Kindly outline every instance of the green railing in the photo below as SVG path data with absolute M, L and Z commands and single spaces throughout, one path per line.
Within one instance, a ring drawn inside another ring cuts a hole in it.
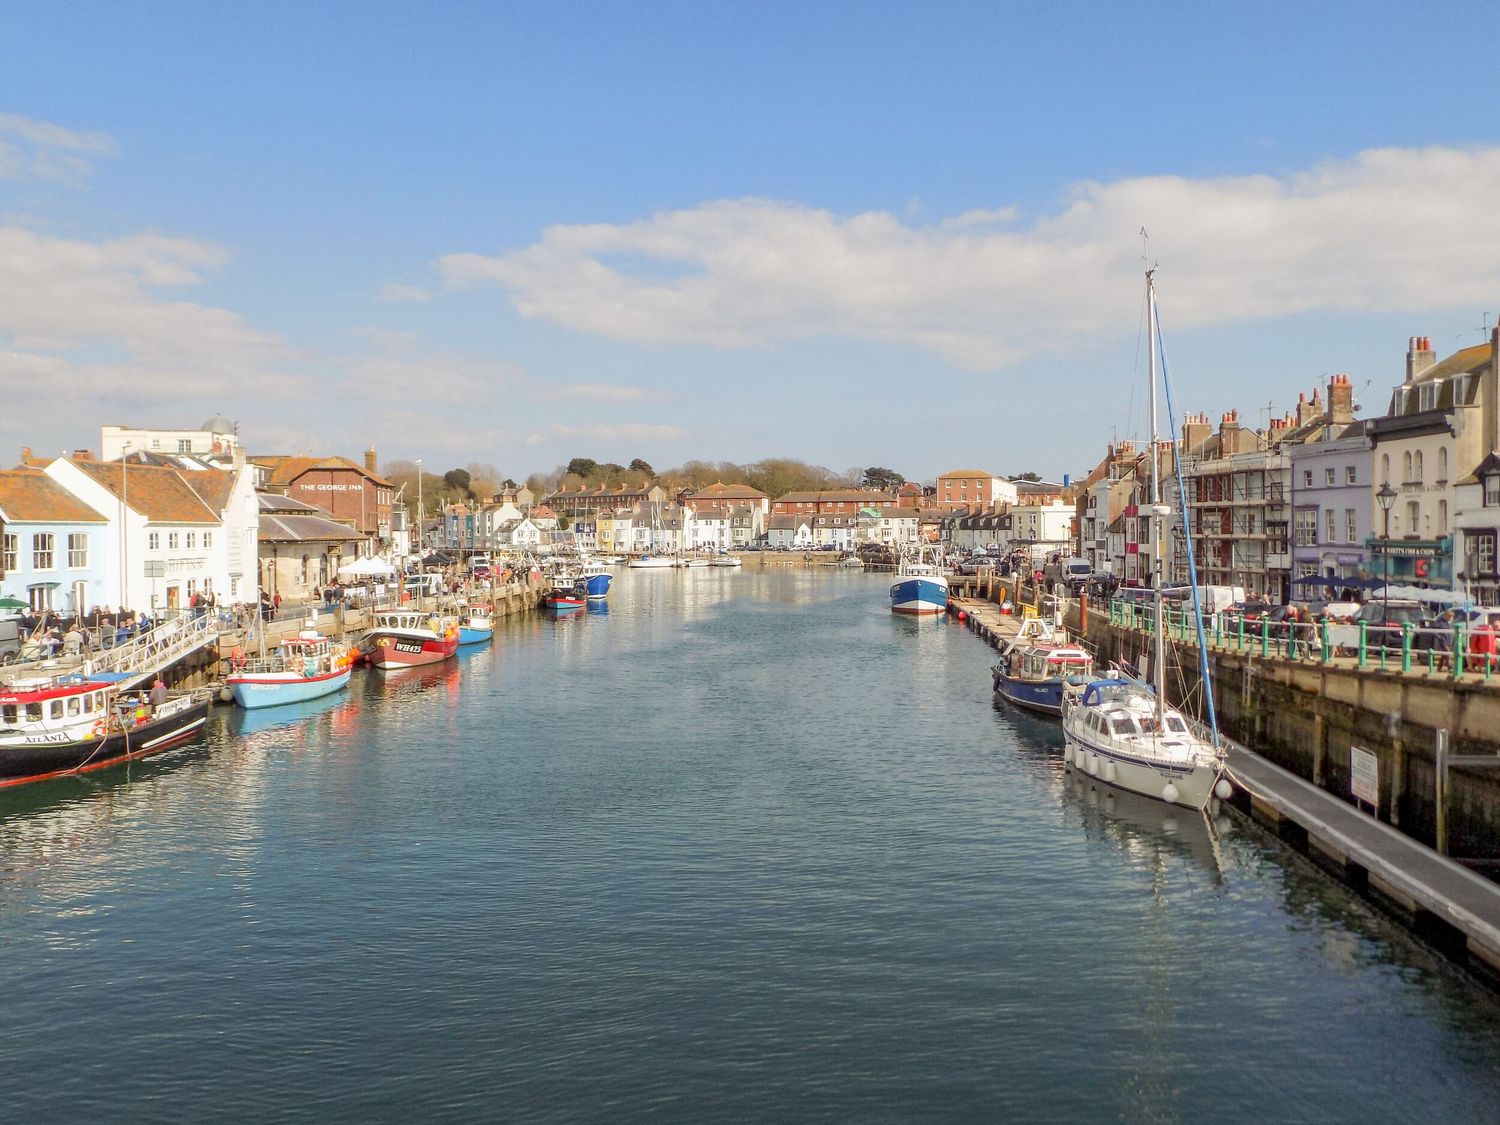
M 1478 651 L 1461 622 L 1451 628 L 1371 625 L 1367 623 L 1314 622 L 1257 620 L 1215 614 L 1204 617 L 1204 634 L 1210 650 L 1251 655 L 1313 665 L 1349 664 L 1356 668 L 1458 678 L 1471 674 L 1488 682 L 1500 662 L 1500 655 Z M 1116 597 L 1109 604 L 1109 620 L 1115 626 L 1151 636 L 1154 629 L 1154 609 L 1149 601 Z M 1167 606 L 1162 614 L 1165 638 L 1196 648 L 1198 635 L 1191 608 Z

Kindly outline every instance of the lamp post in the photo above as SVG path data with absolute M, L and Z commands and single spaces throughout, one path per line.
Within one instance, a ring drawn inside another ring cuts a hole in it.
M 416 463 L 418 470 L 418 490 L 419 496 L 417 526 L 417 542 L 418 566 L 420 564 L 424 548 L 423 525 L 422 484 L 422 459 L 417 459 Z
M 1389 557 L 1388 548 L 1390 512 L 1398 493 L 1386 481 L 1376 493 L 1376 499 L 1383 513 L 1382 553 L 1383 559 L 1383 603 L 1382 624 L 1383 628 L 1389 616 Z
M 127 603 L 126 589 L 128 577 L 128 477 L 127 473 L 128 457 L 132 443 L 126 440 L 122 447 L 122 488 L 120 540 L 120 573 L 121 581 L 119 610 L 123 610 Z

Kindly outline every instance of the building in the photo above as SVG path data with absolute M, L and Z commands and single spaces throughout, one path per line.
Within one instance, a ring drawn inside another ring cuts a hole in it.
M 560 487 L 542 498 L 541 502 L 557 514 L 568 518 L 591 517 L 602 511 L 615 511 L 625 508 L 634 508 L 645 503 L 663 503 L 668 496 L 661 486 L 651 481 L 642 481 L 639 485 L 593 486 L 581 483 L 573 488 Z
M 1405 380 L 1393 390 L 1387 414 L 1368 422 L 1374 468 L 1369 506 L 1372 531 L 1367 540 L 1372 574 L 1398 583 L 1451 587 L 1455 581 L 1454 532 L 1457 502 L 1456 482 L 1473 474 L 1499 444 L 1496 413 L 1500 408 L 1500 328 L 1496 328 L 1487 343 L 1463 349 L 1439 361 L 1428 337 L 1409 338 Z M 1386 485 L 1396 492 L 1389 511 L 1378 507 L 1377 493 Z
M 991 509 L 1001 504 L 1015 504 L 1018 498 L 1017 485 L 1007 480 L 977 469 L 954 469 L 939 475 L 936 480 L 935 492 L 930 505 L 945 511 Z
M 88 613 L 95 605 L 111 604 L 110 595 L 118 587 L 119 573 L 109 519 L 36 468 L 0 472 L 0 595 L 26 601 L 33 610 L 51 609 L 69 613 Z
M 799 549 L 810 549 L 814 542 L 812 530 L 812 516 L 772 513 L 768 528 L 768 545 L 772 548 Z
M 893 494 L 865 490 L 844 489 L 791 492 L 777 498 L 771 502 L 771 515 L 803 515 L 836 514 L 846 516 L 857 515 L 862 508 L 878 508 L 895 505 L 896 499 Z
M 1354 422 L 1340 432 L 1331 429 L 1318 439 L 1291 449 L 1293 512 L 1292 555 L 1292 598 L 1315 596 L 1319 591 L 1297 581 L 1309 577 L 1362 578 L 1372 573 L 1368 545 L 1372 532 L 1371 496 L 1376 486 L 1372 478 L 1372 453 L 1365 422 Z
M 259 538 L 260 588 L 288 600 L 310 598 L 314 588 L 324 587 L 337 578 L 339 568 L 356 560 L 366 540 L 360 532 L 348 524 L 331 519 L 324 509 L 285 495 L 262 493 L 257 495 L 260 525 Z
M 1476 469 L 1456 484 L 1455 495 L 1458 514 L 1456 524 L 1458 569 L 1455 575 L 1458 588 L 1477 604 L 1485 606 L 1500 606 L 1500 565 L 1497 561 L 1497 548 L 1500 544 L 1500 451 L 1492 450 Z
M 362 465 L 341 456 L 318 458 L 307 456 L 256 457 L 252 460 L 266 470 L 265 490 L 290 496 L 323 509 L 339 522 L 347 522 L 365 537 L 369 552 L 377 551 L 391 544 L 391 515 L 394 504 L 394 492 L 391 483 L 376 473 L 376 451 L 372 448 L 366 451 Z
M 684 494 L 680 502 L 685 506 L 697 512 L 708 506 L 718 506 L 739 511 L 751 521 L 744 526 L 748 534 L 731 536 L 734 545 L 743 545 L 764 536 L 771 507 L 770 499 L 763 493 L 747 485 L 736 484 L 728 485 L 718 482 L 713 485 Z
M 101 427 L 100 458 L 105 461 L 117 461 L 128 452 L 185 454 L 208 459 L 229 459 L 240 446 L 236 423 L 217 415 L 205 421 L 197 430 L 175 429 L 147 429 L 108 425 Z

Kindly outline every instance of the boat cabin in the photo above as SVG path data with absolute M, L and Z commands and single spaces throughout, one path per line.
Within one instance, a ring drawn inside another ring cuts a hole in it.
M 111 684 L 87 680 L 78 676 L 20 679 L 0 692 L 0 745 L 71 741 L 83 737 L 94 725 L 106 719 L 117 689 Z

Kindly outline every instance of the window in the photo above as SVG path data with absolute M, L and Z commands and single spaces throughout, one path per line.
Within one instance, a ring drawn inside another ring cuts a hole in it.
M 153 531 L 148 534 L 148 549 L 152 551 L 156 551 L 160 549 L 160 533 Z
M 1415 452 L 1414 457 L 1414 467 L 1415 475 L 1412 479 L 1420 483 L 1424 478 L 1424 463 L 1423 454 L 1420 450 Z
M 1437 404 L 1439 384 L 1435 382 L 1428 382 L 1419 385 L 1419 399 L 1418 410 L 1427 411 L 1435 409 Z
M 1469 569 L 1477 575 L 1493 575 L 1495 571 L 1496 537 L 1494 532 L 1472 534 L 1469 541 Z
M 1347 542 L 1352 543 L 1358 543 L 1358 524 L 1357 513 L 1355 509 L 1345 509 Z
M 18 569 L 19 535 L 7 533 L 0 537 L 0 571 L 8 572 Z
M 49 533 L 38 533 L 33 535 L 33 542 L 32 546 L 33 558 L 32 567 L 37 570 L 48 570 L 54 567 L 54 536 Z
M 1408 501 L 1407 508 L 1408 534 L 1414 536 L 1419 535 L 1421 530 L 1420 511 L 1419 501 Z
M 1447 524 L 1448 508 L 1447 501 L 1444 499 L 1438 501 L 1437 518 L 1437 527 L 1436 532 L 1438 537 L 1446 536 L 1447 532 Z
M 1304 562 L 1297 564 L 1297 577 L 1309 577 L 1317 574 L 1317 564 Z
M 68 565 L 72 568 L 84 568 L 88 566 L 88 536 L 83 533 L 70 533 L 68 539 L 69 558 Z
M 177 446 L 177 452 L 182 453 L 191 453 L 191 443 L 190 439 L 178 439 Z
M 1329 467 L 1325 469 L 1325 484 L 1328 486 L 1334 486 L 1336 482 L 1336 472 L 1334 468 Z
M 1336 521 L 1336 513 L 1334 509 L 1330 508 L 1325 510 L 1325 542 L 1334 543 L 1338 541 Z
M 1295 542 L 1297 546 L 1316 546 L 1317 516 L 1317 509 L 1298 509 L 1295 514 L 1295 526 L 1294 530 Z
M 1403 456 L 1403 474 L 1402 481 L 1409 482 L 1414 480 L 1413 473 L 1413 459 L 1411 451 L 1406 451 Z
M 179 533 L 174 531 L 168 533 L 168 548 L 175 551 L 179 546 Z
M 207 550 L 211 549 L 212 545 L 212 531 L 205 531 L 203 534 L 202 544 L 204 549 Z
M 196 533 L 191 531 L 186 533 L 186 548 L 191 550 L 196 548 Z
M 1381 460 L 1381 478 L 1383 482 L 1388 482 L 1390 475 L 1390 459 L 1389 454 L 1383 454 Z
M 1303 477 L 1304 487 L 1311 488 L 1313 483 L 1311 470 L 1304 470 Z
M 1500 474 L 1491 474 L 1484 477 L 1484 506 L 1500 506 Z
M 1356 467 L 1351 465 L 1346 467 L 1345 474 L 1345 482 L 1352 485 L 1357 483 L 1357 478 Z
M 1446 482 L 1448 478 L 1448 465 L 1449 457 L 1447 447 L 1446 446 L 1439 448 L 1438 455 L 1438 482 Z

